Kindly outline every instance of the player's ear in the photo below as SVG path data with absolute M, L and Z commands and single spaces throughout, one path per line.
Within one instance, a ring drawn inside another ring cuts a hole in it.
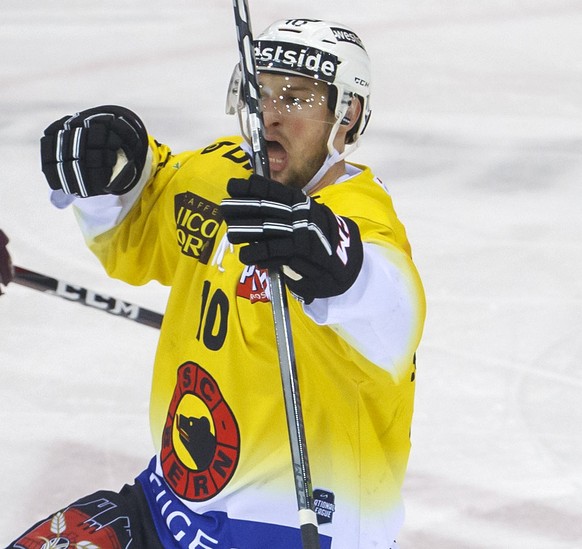
M 338 132 L 338 137 L 344 145 L 347 143 L 351 142 L 350 136 L 353 129 L 357 125 L 362 113 L 362 106 L 360 101 L 357 97 L 353 97 L 346 113 L 340 124 Z M 340 144 L 335 139 L 335 144 L 336 148 Z
M 357 97 L 354 97 L 341 123 L 341 125 L 345 127 L 348 132 L 353 128 L 358 121 L 360 117 L 362 111 L 362 107 L 360 102 Z

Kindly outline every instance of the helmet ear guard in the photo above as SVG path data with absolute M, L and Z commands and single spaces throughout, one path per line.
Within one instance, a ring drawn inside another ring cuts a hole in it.
M 343 98 L 342 103 L 338 106 L 337 104 L 338 90 L 336 85 L 330 85 L 329 90 L 329 107 L 336 117 L 341 120 L 340 125 L 348 125 L 352 122 L 353 115 L 349 115 L 348 112 L 355 98 L 360 104 L 361 109 L 356 122 L 353 127 L 349 130 L 346 136 L 346 144 L 353 144 L 364 132 L 367 126 L 371 113 L 369 109 L 366 115 L 366 107 L 368 103 L 364 98 L 354 93 L 348 93 L 348 96 Z
M 226 99 L 225 110 L 226 114 L 231 115 L 237 115 L 239 119 L 239 125 L 243 136 L 249 143 L 251 138 L 250 125 L 247 107 L 242 98 L 242 72 L 239 64 L 236 64 L 234 68 L 229 82 L 228 91 Z
M 226 115 L 235 115 L 242 107 L 241 90 L 242 76 L 240 64 L 236 64 L 234 68 L 229 82 L 225 108 Z

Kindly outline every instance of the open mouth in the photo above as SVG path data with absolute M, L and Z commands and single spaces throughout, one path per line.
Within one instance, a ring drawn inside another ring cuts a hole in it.
M 287 165 L 288 161 L 288 155 L 286 150 L 279 142 L 275 141 L 267 141 L 267 151 L 269 162 L 271 172 L 279 172 L 285 169 Z

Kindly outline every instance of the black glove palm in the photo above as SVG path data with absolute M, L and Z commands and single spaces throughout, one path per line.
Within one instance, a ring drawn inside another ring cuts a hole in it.
M 308 303 L 314 299 L 335 296 L 343 293 L 353 284 L 361 268 L 363 257 L 362 243 L 357 225 L 348 218 L 337 216 L 327 207 L 306 196 L 299 190 L 288 187 L 253 174 L 249 179 L 230 179 L 227 189 L 232 198 L 223 200 L 221 204 L 221 211 L 228 226 L 228 240 L 234 244 L 248 243 L 240 251 L 240 260 L 245 264 L 268 268 L 283 267 L 287 285 L 292 292 Z
M 147 132 L 141 120 L 131 111 L 125 108 L 116 106 L 102 106 L 79 112 L 73 116 L 66 116 L 47 127 L 41 140 L 41 153 L 42 169 L 51 188 L 55 190 L 61 189 L 66 193 L 83 197 L 107 194 L 123 194 L 129 191 L 138 181 L 144 166 L 148 144 Z

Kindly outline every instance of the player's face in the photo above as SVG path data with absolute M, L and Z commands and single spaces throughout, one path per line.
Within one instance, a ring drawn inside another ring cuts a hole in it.
M 335 118 L 327 105 L 328 99 L 328 84 L 306 77 L 280 75 L 272 73 L 262 73 L 259 78 L 261 93 L 264 123 L 271 178 L 278 182 L 299 188 L 303 188 L 321 167 L 328 153 L 327 142 Z

